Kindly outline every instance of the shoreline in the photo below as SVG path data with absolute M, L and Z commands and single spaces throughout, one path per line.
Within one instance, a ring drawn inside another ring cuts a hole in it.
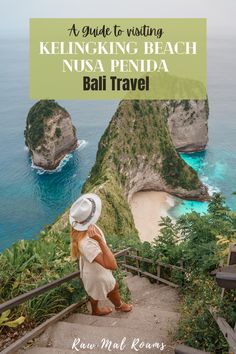
M 141 191 L 135 193 L 132 197 L 130 201 L 130 207 L 133 215 L 135 226 L 139 233 L 139 237 L 142 242 L 146 241 L 151 242 L 159 235 L 160 228 L 159 222 L 161 221 L 161 217 L 169 216 L 168 211 L 175 206 L 176 202 L 175 197 L 165 192 L 157 191 Z
M 31 168 L 37 170 L 38 174 L 43 174 L 45 173 L 50 174 L 60 172 L 61 170 L 72 156 L 72 154 L 76 151 L 80 150 L 86 146 L 87 142 L 86 140 L 77 140 L 77 147 L 64 155 L 64 156 L 60 161 L 58 165 L 53 169 L 47 170 L 49 169 L 44 169 L 44 168 L 34 164 L 32 156 L 30 156 L 31 160 Z

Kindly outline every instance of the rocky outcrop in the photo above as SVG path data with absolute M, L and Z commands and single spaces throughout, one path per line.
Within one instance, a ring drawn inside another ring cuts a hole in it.
M 95 164 L 88 179 L 83 188 L 83 192 L 93 191 L 99 194 L 103 201 L 103 212 L 100 221 L 101 226 L 108 232 L 123 235 L 135 234 L 136 231 L 129 205 L 129 200 L 136 191 L 149 190 L 164 191 L 185 199 L 204 200 L 208 199 L 208 193 L 206 188 L 199 179 L 196 172 L 181 159 L 172 141 L 167 122 L 169 114 L 167 104 L 162 101 L 135 100 L 133 101 L 122 101 L 100 141 Z
M 66 154 L 74 150 L 77 146 L 76 130 L 72 123 L 71 117 L 66 110 L 53 100 L 40 100 L 30 109 L 27 118 L 25 133 L 25 141 L 32 155 L 32 158 L 35 165 L 46 170 L 51 170 L 55 169 Z
M 166 107 L 168 118 L 168 125 L 171 136 L 174 143 L 178 151 L 185 152 L 193 152 L 205 150 L 208 140 L 208 117 L 209 113 L 208 100 L 186 100 L 178 101 L 175 100 L 171 101 L 162 101 L 164 107 Z

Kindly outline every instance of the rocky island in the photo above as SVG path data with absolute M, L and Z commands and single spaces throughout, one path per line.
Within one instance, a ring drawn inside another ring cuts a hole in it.
M 72 123 L 71 117 L 67 111 L 56 102 L 53 100 L 40 100 L 31 108 L 28 114 L 26 124 L 26 128 L 24 133 L 25 137 L 25 142 L 29 150 L 32 155 L 33 163 L 37 166 L 47 170 L 53 170 L 57 167 L 64 156 L 75 149 L 78 145 L 76 134 L 76 130 Z
M 171 101 L 160 101 L 167 110 L 168 120 L 168 127 L 174 144 L 177 150 L 183 152 L 194 152 L 206 150 L 205 149 L 208 142 L 208 121 L 209 111 L 208 100 L 173 100 Z
M 92 191 L 99 194 L 103 201 L 103 212 L 100 220 L 100 224 L 108 234 L 133 235 L 137 233 L 129 203 L 135 193 L 141 191 L 162 191 L 181 198 L 204 201 L 209 198 L 207 189 L 199 179 L 197 173 L 181 159 L 175 147 L 184 151 L 204 148 L 207 141 L 207 111 L 202 119 L 206 127 L 201 142 L 198 141 L 197 122 L 197 112 L 201 111 L 202 107 L 207 107 L 207 103 L 201 101 L 194 103 L 182 101 L 174 101 L 127 100 L 121 102 L 100 141 L 95 164 L 92 169 L 90 175 L 83 188 L 82 192 Z M 190 134 L 191 144 L 189 142 L 188 133 L 194 125 L 195 137 Z M 179 122 L 179 114 L 183 116 Z M 198 130 L 202 131 L 201 123 Z M 181 137 L 180 131 L 185 132 Z

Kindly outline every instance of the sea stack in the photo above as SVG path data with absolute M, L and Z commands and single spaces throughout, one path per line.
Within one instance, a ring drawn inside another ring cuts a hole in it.
M 76 133 L 76 129 L 73 125 L 69 113 L 54 100 L 41 100 L 34 104 L 27 115 L 26 128 L 24 133 L 25 137 L 25 142 L 32 155 L 33 163 L 37 166 L 47 170 L 54 170 L 59 164 L 65 155 L 76 149 L 78 145 Z

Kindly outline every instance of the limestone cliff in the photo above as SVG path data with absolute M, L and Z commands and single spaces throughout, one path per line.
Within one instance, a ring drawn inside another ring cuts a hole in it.
M 122 101 L 100 141 L 95 164 L 88 179 L 83 188 L 83 192 L 93 191 L 99 194 L 103 201 L 103 211 L 100 220 L 100 225 L 110 234 L 115 233 L 121 235 L 137 235 L 129 205 L 129 200 L 135 192 L 142 190 L 150 190 L 165 191 L 182 198 L 200 200 L 206 200 L 208 196 L 207 189 L 200 181 L 195 171 L 180 158 L 172 141 L 167 122 L 168 110 L 162 101 Z
M 208 100 L 184 100 L 180 101 L 174 100 L 172 101 L 162 101 L 164 107 L 166 107 L 168 118 L 168 125 L 171 136 L 174 143 L 178 151 L 186 152 L 190 152 L 201 151 L 205 149 L 208 141 L 208 117 L 209 113 Z
M 31 108 L 28 114 L 27 119 L 25 133 L 25 141 L 32 155 L 34 164 L 47 170 L 51 170 L 55 169 L 66 154 L 74 150 L 77 146 L 76 130 L 72 123 L 70 115 L 66 110 L 53 100 L 40 100 Z

